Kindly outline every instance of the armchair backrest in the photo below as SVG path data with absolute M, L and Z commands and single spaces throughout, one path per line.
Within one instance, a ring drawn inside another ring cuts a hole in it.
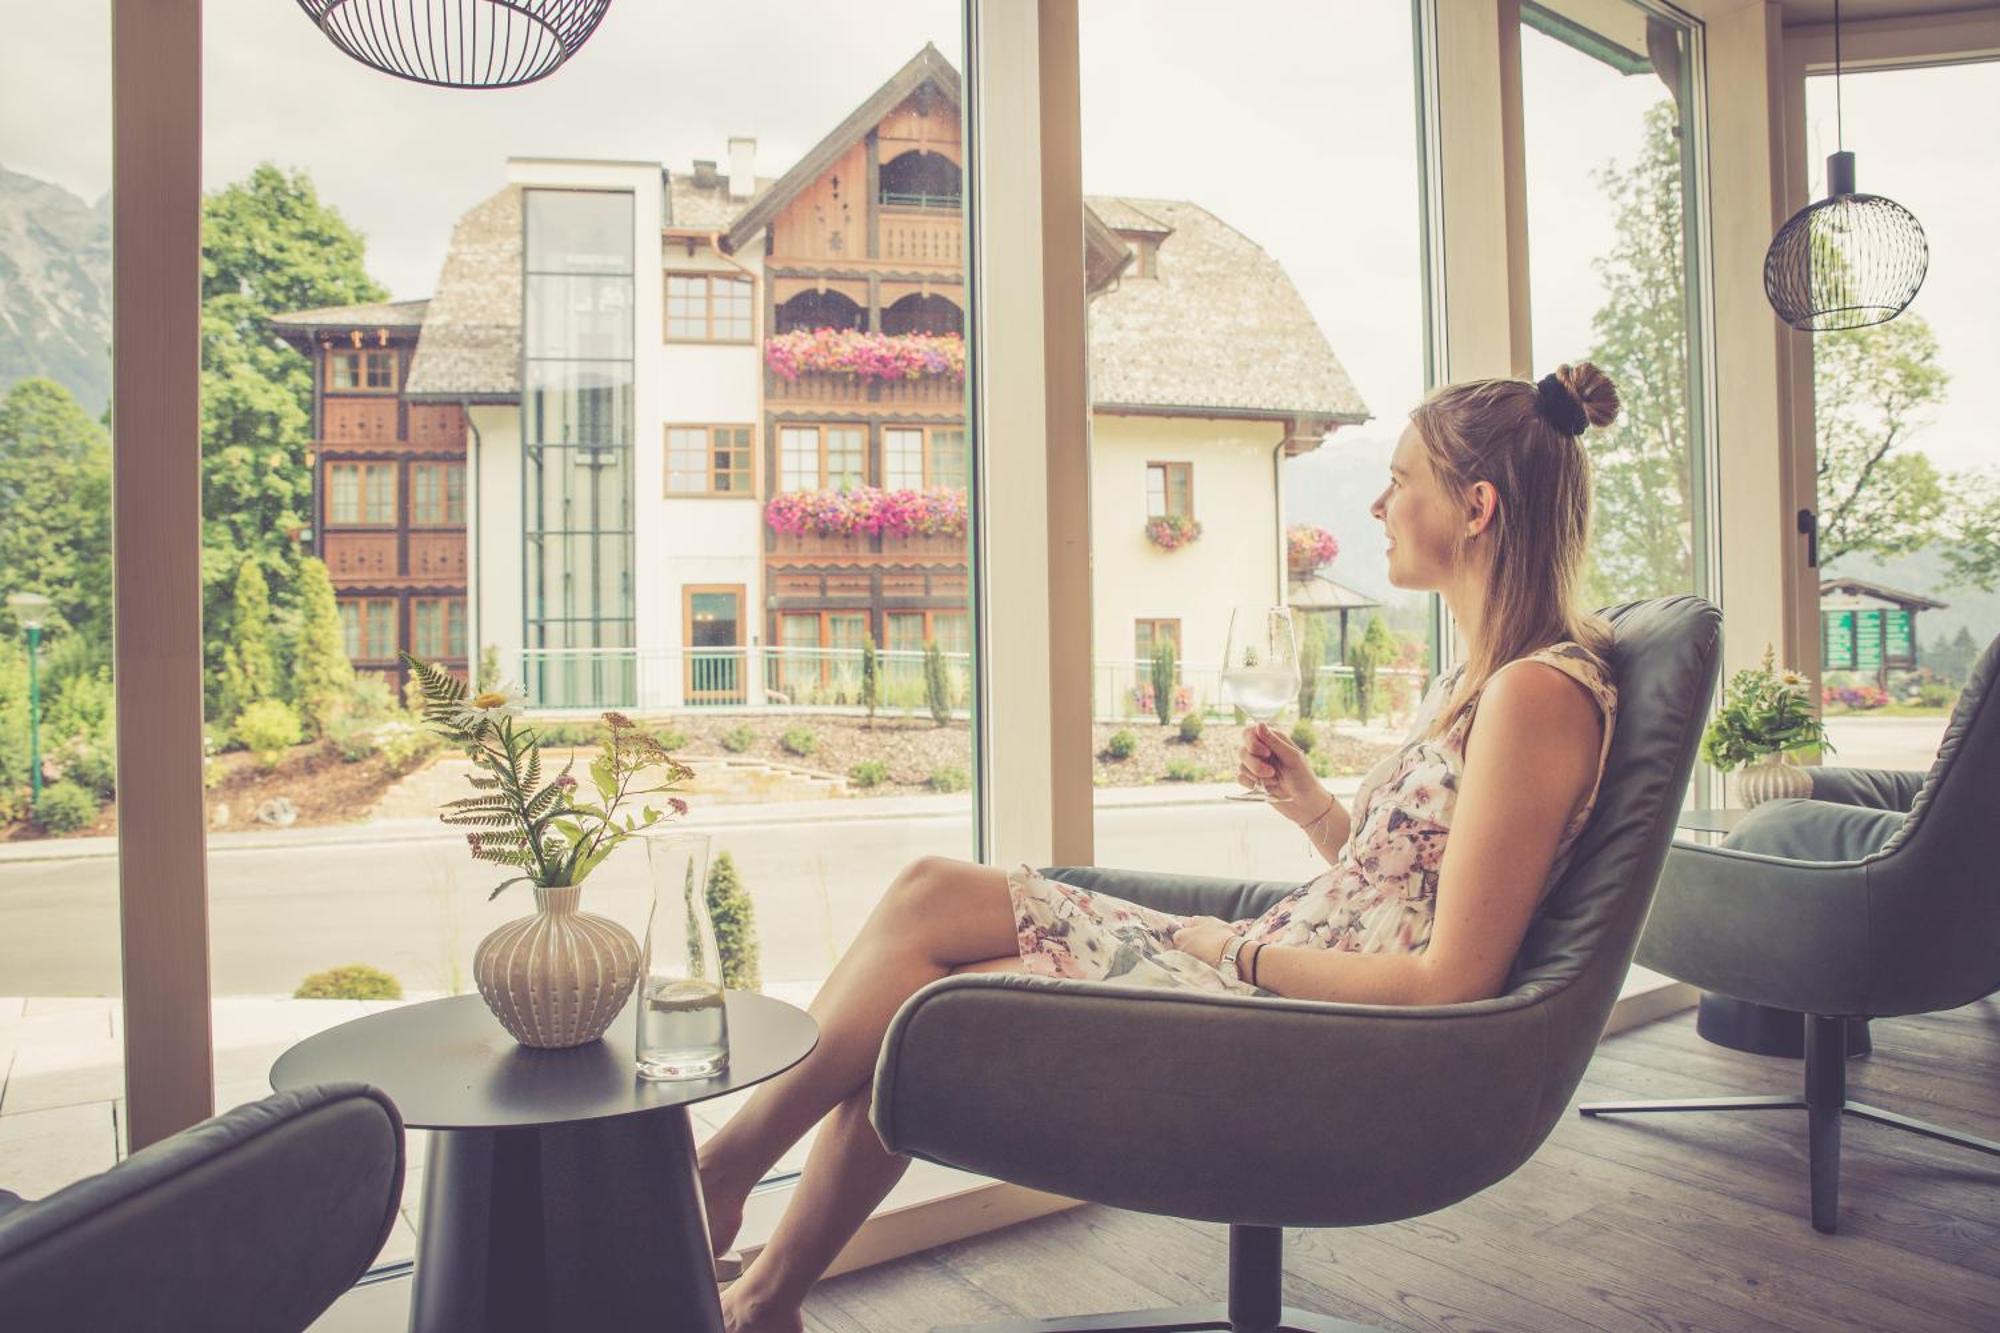
M 1613 628 L 1609 662 L 1619 690 L 1619 712 L 1597 805 L 1562 877 L 1551 890 L 1521 947 L 1508 993 L 1511 998 L 1535 998 L 1546 1011 L 1549 1069 L 1543 1108 L 1544 1132 L 1564 1110 L 1599 1039 L 1629 967 L 1676 824 L 1718 670 L 1720 615 L 1712 605 L 1691 595 L 1614 607 L 1604 613 Z
M 2000 987 L 2000 814 L 2000 638 L 1979 657 L 1960 696 L 1937 755 L 1903 825 L 1867 866 L 1871 905 L 1869 933 L 1874 999 L 1883 1012 L 1927 1012 L 1968 1003 Z
M 140 1151 L 109 1170 L 0 1215 L 0 1306 L 8 1327 L 45 1333 L 182 1333 L 281 1333 L 306 1329 L 369 1267 L 395 1223 L 403 1183 L 404 1153 L 401 1118 L 384 1095 L 358 1084 L 335 1084 L 282 1093 L 242 1106 Z

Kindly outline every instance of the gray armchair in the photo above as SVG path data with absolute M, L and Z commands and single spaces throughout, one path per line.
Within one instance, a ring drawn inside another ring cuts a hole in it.
M 403 1136 L 400 1115 L 379 1091 L 352 1084 L 306 1088 L 246 1104 L 142 1150 L 114 1167 L 33 1203 L 0 1192 L 0 1328 L 47 1333 L 296 1333 L 311 1324 L 368 1268 L 395 1222 L 403 1183 Z
M 875 1079 L 873 1121 L 889 1149 L 1064 1195 L 1136 1210 L 1231 1224 L 1227 1305 L 987 1326 L 993 1330 L 1342 1330 L 1356 1326 L 1281 1306 L 1283 1226 L 1359 1226 L 1417 1216 L 1462 1200 L 1510 1174 L 1533 1153 L 1566 1109 L 1620 989 L 1671 835 L 1716 669 L 1717 612 L 1686 596 L 1611 611 L 1621 712 L 1598 808 L 1565 873 L 1531 926 L 1506 992 L 1493 1000 L 1441 1007 L 1390 1007 L 1216 995 L 1008 975 L 959 975 L 928 986 L 903 1006 L 887 1034 Z M 1053 875 L 1171 911 L 1241 919 L 1296 887 L 1092 870 L 1061 870 Z
M 2000 1144 L 1846 1100 L 1847 1021 L 1940 1011 L 1965 1005 L 2000 990 L 2000 819 L 1995 819 L 1995 793 L 2000 791 L 2000 640 L 1976 662 L 1929 774 L 1831 768 L 1813 770 L 1813 799 L 1770 802 L 1751 811 L 1719 849 L 1675 843 L 1638 953 L 1642 964 L 1707 990 L 1806 1014 L 1805 1096 L 1627 1102 L 1584 1105 L 1584 1115 L 1713 1110 L 1802 1110 L 1807 1111 L 1812 1225 L 1826 1234 L 1837 1228 L 1841 1122 L 1847 1115 L 1999 1156 Z

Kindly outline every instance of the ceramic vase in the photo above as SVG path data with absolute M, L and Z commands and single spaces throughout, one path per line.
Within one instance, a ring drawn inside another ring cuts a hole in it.
M 474 977 L 481 995 L 504 1029 L 524 1046 L 553 1049 L 579 1046 L 599 1039 L 630 997 L 639 969 L 640 949 L 632 934 L 613 920 L 579 911 L 580 887 L 534 888 L 536 914 L 505 923 L 479 942 L 474 958 Z
M 1812 793 L 1812 781 L 1809 773 L 1793 761 L 1789 755 L 1779 754 L 1746 766 L 1738 778 L 1739 797 L 1744 807 L 1754 807 L 1768 800 L 1791 798 L 1808 799 Z

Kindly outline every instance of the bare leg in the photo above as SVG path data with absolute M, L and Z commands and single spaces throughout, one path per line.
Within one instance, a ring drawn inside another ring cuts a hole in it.
M 869 1086 L 886 1028 L 903 1002 L 918 990 L 964 964 L 1018 957 L 1015 928 L 1003 871 L 942 858 L 923 858 L 905 869 L 890 886 L 809 1009 L 821 1029 L 817 1047 L 801 1064 L 764 1084 L 700 1150 L 699 1165 L 714 1249 L 719 1254 L 733 1243 L 747 1194 L 781 1156 L 833 1108 Z

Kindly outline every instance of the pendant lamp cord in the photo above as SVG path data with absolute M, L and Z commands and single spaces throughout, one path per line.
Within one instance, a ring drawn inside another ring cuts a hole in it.
M 1834 0 L 1834 29 L 1836 96 L 1837 148 L 1844 152 L 1844 113 L 1841 83 L 1841 39 L 1840 0 Z

